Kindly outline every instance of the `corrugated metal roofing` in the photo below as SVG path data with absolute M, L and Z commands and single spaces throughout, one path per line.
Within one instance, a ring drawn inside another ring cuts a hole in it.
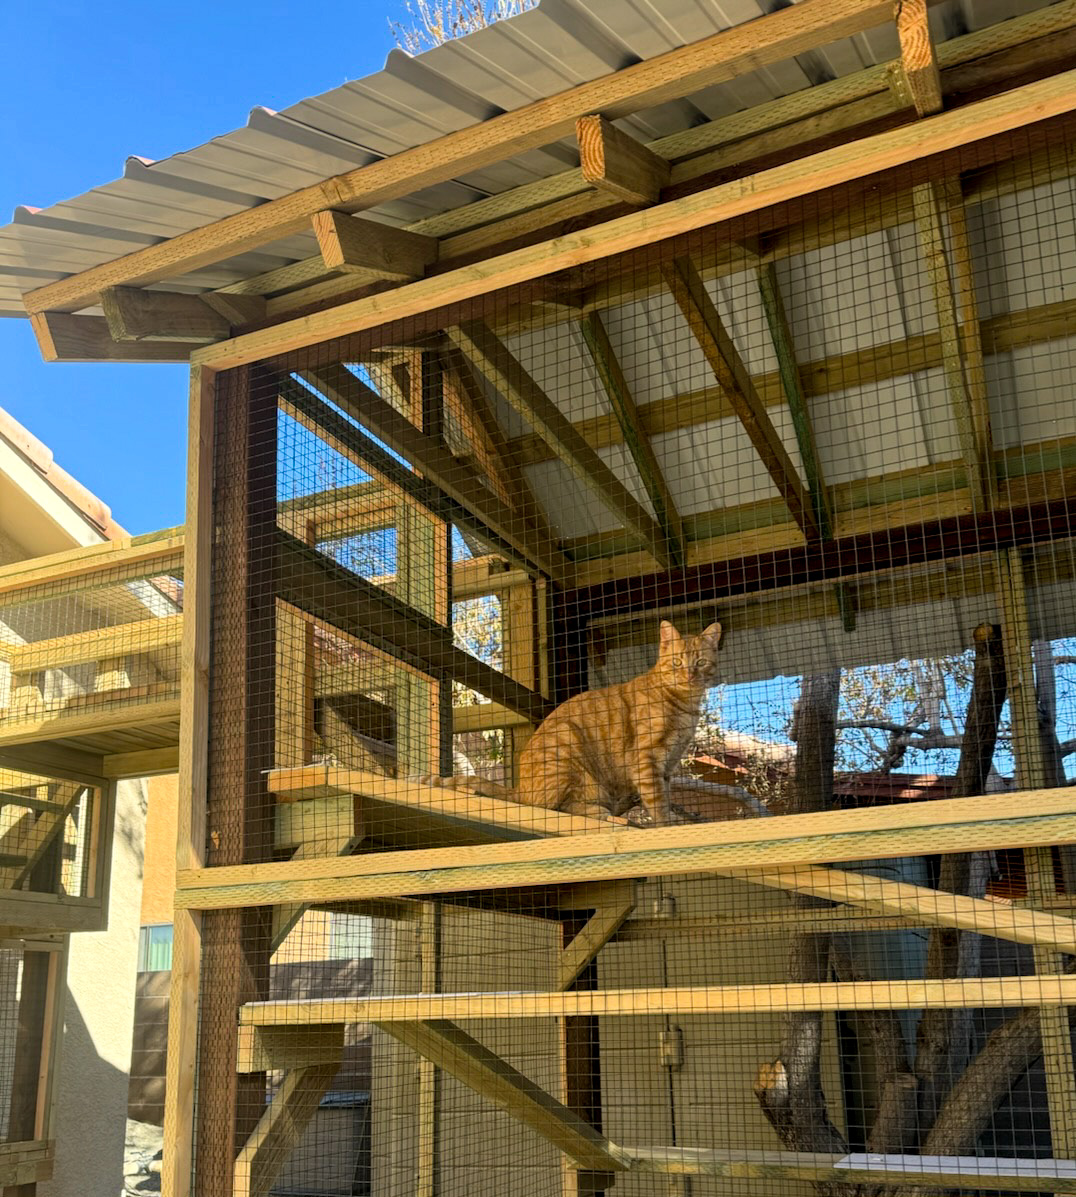
M 543 0 L 536 8 L 415 57 L 392 51 L 383 70 L 275 112 L 254 107 L 246 126 L 158 162 L 129 158 L 121 178 L 44 209 L 18 208 L 12 224 L 0 229 L 0 316 L 23 316 L 21 293 L 443 135 L 781 8 L 780 0 Z M 897 49 L 894 29 L 884 27 L 641 113 L 622 123 L 636 135 L 650 140 L 894 57 Z M 377 207 L 369 214 L 392 224 L 406 224 L 557 173 L 577 163 L 574 145 L 566 140 Z M 316 254 L 313 236 L 303 234 L 169 281 L 168 289 L 212 290 Z M 931 24 L 939 41 L 1045 5 L 1037 0 L 949 0 L 931 11 Z

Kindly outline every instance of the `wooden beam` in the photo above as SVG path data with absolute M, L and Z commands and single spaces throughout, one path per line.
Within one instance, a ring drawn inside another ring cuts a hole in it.
M 240 1028 L 237 1049 L 237 1071 L 243 1073 L 288 1070 L 319 1065 L 340 1065 L 343 1061 L 345 1028 L 342 1024 L 304 1028 L 260 1026 L 244 1026 Z
M 337 208 L 369 208 L 572 135 L 576 118 L 599 111 L 611 120 L 736 77 L 746 69 L 755 69 L 882 24 L 891 18 L 890 0 L 808 0 L 802 3 L 730 29 L 410 149 L 311 186 L 30 292 L 25 298 L 27 311 L 78 310 L 95 302 L 104 288 L 119 285 L 142 285 L 183 274 L 304 231 L 330 195 Z
M 280 408 L 347 458 L 367 469 L 399 496 L 400 502 L 390 523 L 401 516 L 401 509 L 408 499 L 437 517 L 471 532 L 491 548 L 531 571 L 548 573 L 565 585 L 574 577 L 574 567 L 552 542 L 524 523 L 517 512 L 512 511 L 490 490 L 484 487 L 464 462 L 455 473 L 467 476 L 464 484 L 457 475 L 454 489 L 468 496 L 468 504 L 463 504 L 417 472 L 402 464 L 361 428 L 346 420 L 303 386 L 284 378 L 280 384 Z M 417 428 L 407 436 L 412 448 L 424 458 L 446 465 L 447 451 Z
M 531 426 L 575 477 L 594 493 L 642 542 L 643 546 L 663 567 L 669 563 L 663 537 L 654 520 L 636 500 L 501 341 L 481 321 L 448 329 L 448 336 L 461 352 L 495 387 L 512 409 Z
M 526 992 L 431 994 L 322 1000 L 268 1001 L 240 1007 L 240 1022 L 255 1025 L 297 1025 L 374 1022 L 389 1031 L 396 1024 L 430 1020 L 523 1019 L 585 1015 L 637 1017 L 641 1015 L 666 1014 L 675 1016 L 773 1014 L 806 1011 L 858 1010 L 1038 1008 L 1060 1005 L 1076 1005 L 1076 977 L 1070 975 L 1030 976 L 991 978 L 761 984 Z
M 793 518 L 808 539 L 818 538 L 820 531 L 811 501 L 787 452 L 771 421 L 737 350 L 694 265 L 685 257 L 663 266 L 665 280 L 691 331 L 778 491 L 784 499 Z
M 645 486 L 665 540 L 667 557 L 674 568 L 686 564 L 686 548 L 682 523 L 674 500 L 648 438 L 642 428 L 635 402 L 600 315 L 595 311 L 581 319 L 581 330 L 626 445 Z
M 997 485 L 993 470 L 993 443 L 969 240 L 960 186 L 955 179 L 948 184 L 929 182 L 913 188 L 913 201 L 921 248 L 934 298 L 951 409 L 968 475 L 970 488 L 979 508 L 990 508 L 996 499 Z M 946 223 L 951 231 L 956 283 L 951 276 L 945 238 Z
M 385 280 L 403 282 L 421 278 L 437 260 L 439 249 L 437 239 L 367 219 L 352 216 L 341 211 L 328 210 L 314 213 L 313 226 L 326 271 L 340 270 L 369 281 Z
M 1048 948 L 1056 952 L 1076 953 L 1076 922 L 1071 918 L 961 895 L 946 893 L 920 886 L 836 869 L 800 866 L 794 869 L 747 871 L 737 874 L 745 881 L 783 890 L 811 895 L 910 918 L 925 925 L 959 929 L 1013 942 Z
M 103 757 L 102 765 L 103 773 L 106 778 L 148 777 L 155 775 L 177 773 L 179 765 L 179 747 L 175 746 L 133 751 L 125 753 L 108 754 Z
M 265 321 L 267 317 L 267 302 L 259 295 L 236 294 L 223 291 L 204 293 L 200 295 L 201 300 L 225 319 L 233 329 Z
M 927 0 L 895 0 L 895 17 L 901 53 L 900 75 L 905 93 L 920 118 L 940 112 L 943 105 L 941 81 L 936 53 L 929 29 Z
M 430 1021 L 395 1021 L 376 1022 L 380 1028 L 472 1089 L 555 1146 L 583 1168 L 621 1171 L 626 1165 L 609 1142 L 590 1125 L 450 1021 L 438 1019 Z
M 183 615 L 152 618 L 34 642 L 12 647 L 8 652 L 8 659 L 13 672 L 20 673 L 57 668 L 114 657 L 157 651 L 178 645 L 181 639 Z
M 499 500 L 481 480 L 470 465 L 454 456 L 440 440 L 423 431 L 390 405 L 342 364 L 337 364 L 303 372 L 303 378 L 407 461 L 425 479 L 469 511 L 496 540 L 516 549 L 527 561 L 564 585 L 573 575 L 572 563 L 559 551 L 555 541 L 525 520 L 521 514 Z
M 181 871 L 177 881 L 176 908 L 208 909 L 298 901 L 345 900 L 584 881 L 601 881 L 692 872 L 811 864 L 934 852 L 1052 845 L 1076 837 L 1076 816 L 1064 791 L 1038 790 L 981 799 L 949 799 L 891 807 L 651 829 L 622 829 L 527 842 L 430 851 L 402 851 L 329 860 L 293 861 Z
M 198 368 L 191 370 L 188 427 L 186 510 L 186 533 L 184 551 L 184 626 L 180 652 L 182 673 L 177 821 L 175 860 L 177 869 L 199 868 L 205 865 L 209 715 L 209 684 L 212 549 L 214 537 L 213 501 L 215 380 L 212 370 Z M 170 1147 L 161 1169 L 162 1197 L 190 1197 L 192 1174 L 195 1090 L 199 1027 L 202 914 L 195 911 L 173 912 L 173 954 L 170 987 L 164 1118 L 164 1136 Z
M 816 444 L 801 373 L 796 361 L 793 339 L 778 284 L 775 265 L 771 260 L 759 268 L 759 287 L 773 345 L 778 361 L 778 373 L 794 426 L 801 459 L 820 536 L 825 539 L 833 535 L 833 520 L 831 504 Z
M 0 748 L 0 767 L 45 777 L 77 781 L 102 788 L 105 777 L 102 754 L 50 743 L 31 743 Z
M 437 677 L 443 673 L 539 723 L 552 706 L 539 694 L 519 684 L 455 646 L 450 631 L 415 608 L 389 595 L 384 589 L 361 578 L 283 532 L 277 532 L 277 548 L 280 583 L 279 597 L 341 630 L 405 660 L 423 672 Z
M 832 1154 L 769 1150 L 722 1150 L 670 1147 L 620 1148 L 632 1161 L 632 1172 L 666 1175 L 719 1177 L 734 1180 L 801 1181 L 847 1187 L 911 1188 L 925 1191 L 972 1190 L 979 1191 L 1076 1193 L 1076 1168 L 1071 1160 L 992 1157 L 929 1156 L 872 1153 Z
M 133 287 L 120 286 L 102 290 L 100 299 L 110 334 L 115 342 L 160 341 L 186 343 L 212 343 L 230 336 L 231 328 L 229 321 L 198 296 L 165 291 L 148 291 Z
M 715 169 L 744 165 L 758 156 L 795 147 L 910 106 L 910 98 L 898 98 L 889 81 L 900 60 L 877 65 L 656 140 L 648 147 L 662 158 L 684 159 L 673 168 L 673 184 L 683 183 Z M 611 195 L 589 191 L 579 168 L 575 168 L 413 223 L 408 229 L 447 239 L 442 246 L 441 263 L 460 254 L 472 256 L 478 247 L 494 245 L 526 231 L 594 212 L 594 201 L 609 206 L 617 202 Z M 1072 27 L 1076 13 L 1070 0 L 1062 0 L 1046 9 L 1039 9 L 942 43 L 937 52 L 946 92 L 963 91 L 1000 82 L 1027 69 L 1029 63 L 1057 65 L 1076 43 Z M 314 284 L 317 289 L 301 287 L 325 274 L 321 255 L 229 285 L 220 292 L 259 295 L 288 291 L 270 303 L 274 319 L 286 318 L 293 308 L 326 297 L 326 288 L 348 282 L 340 277 Z
M 663 188 L 669 184 L 671 168 L 669 162 L 600 115 L 587 115 L 576 121 L 576 137 L 579 148 L 582 176 L 585 181 L 629 204 L 644 205 L 656 203 Z
M 118 691 L 114 700 L 106 706 L 81 712 L 67 712 L 61 709 L 44 716 L 0 725 L 0 746 L 24 744 L 56 738 L 66 738 L 86 734 L 116 731 L 175 720 L 180 716 L 180 697 L 149 700 L 137 694 L 126 698 L 123 691 Z
M 511 448 L 486 395 L 482 384 L 467 359 L 455 347 L 445 346 L 441 355 L 445 381 L 446 403 L 457 408 L 462 424 L 469 429 L 477 442 L 476 451 L 484 468 L 496 478 L 504 489 L 506 499 L 542 534 L 554 539 L 542 510 L 535 497 Z M 490 478 L 491 485 L 497 486 L 495 479 Z
M 557 959 L 556 988 L 563 990 L 569 989 L 598 953 L 620 928 L 635 907 L 635 881 L 612 883 L 591 916 L 566 947 L 561 949 Z
M 572 266 L 609 257 L 703 227 L 714 225 L 816 192 L 821 179 L 829 188 L 1076 110 L 1076 72 L 1065 72 L 917 123 L 804 157 L 792 162 L 608 221 L 601 228 L 569 233 L 386 292 L 356 300 L 198 351 L 196 361 L 221 369 L 281 354 L 334 337 L 353 333 L 538 278 Z M 806 6 L 799 4 L 780 12 L 798 12 Z
M 77 316 L 61 312 L 43 311 L 30 314 L 31 324 L 44 362 L 188 362 L 192 352 L 204 345 L 204 341 L 178 342 L 118 342 L 113 339 L 105 316 Z
M 982 393 L 983 356 L 1006 353 L 1021 348 L 1067 338 L 1076 332 L 1076 300 L 1062 300 L 979 320 L 973 305 L 974 293 L 969 290 L 971 259 L 966 243 L 966 214 L 949 198 L 948 209 L 953 265 L 970 396 Z M 862 351 L 838 354 L 795 364 L 805 402 L 853 387 L 864 387 L 884 381 L 945 367 L 948 347 L 938 332 L 933 331 L 877 345 Z M 637 407 L 642 433 L 652 438 L 736 414 L 719 386 L 704 389 L 678 394 Z M 575 422 L 575 427 L 596 450 L 625 442 L 617 417 L 611 414 Z M 553 455 L 542 439 L 530 433 L 510 440 L 506 448 L 526 466 L 552 459 Z M 751 376 L 757 392 L 767 409 L 788 401 L 781 369 Z M 965 239 L 958 243 L 958 230 Z
M 298 1143 L 338 1070 L 338 1062 L 326 1063 L 289 1070 L 235 1161 L 232 1192 L 235 1197 L 267 1197 L 279 1171 Z

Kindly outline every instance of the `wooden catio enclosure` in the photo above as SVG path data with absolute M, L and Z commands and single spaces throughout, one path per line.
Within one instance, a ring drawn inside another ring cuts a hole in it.
M 802 1194 L 1076 1192 L 1076 1092 L 1069 1008 L 1076 1005 L 1076 801 L 1067 779 L 1076 745 L 1075 363 L 1076 6 L 806 0 L 722 31 L 682 5 L 661 35 L 630 5 L 532 12 L 279 115 L 253 116 L 248 136 L 160 173 L 206 198 L 274 137 L 293 147 L 292 172 L 249 203 L 30 290 L 22 297 L 48 358 L 191 361 L 190 476 L 182 587 L 180 813 L 164 1184 L 170 1197 L 287 1194 Z M 673 784 L 678 821 L 657 827 L 514 801 L 520 755 L 541 719 L 575 693 L 632 679 L 655 664 L 661 619 L 688 635 L 721 621 L 720 686 Z M 442 104 L 428 124 L 365 156 L 378 102 L 416 122 L 423 90 Z M 311 965 L 326 934 L 369 967 L 341 985 Z M 362 1134 L 328 1116 L 361 1087 Z

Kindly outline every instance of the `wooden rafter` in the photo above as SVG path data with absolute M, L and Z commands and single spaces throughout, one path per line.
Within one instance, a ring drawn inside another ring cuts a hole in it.
M 241 336 L 194 353 L 193 361 L 220 369 L 283 354 L 337 336 L 351 334 L 548 275 L 560 270 L 646 246 L 682 233 L 727 221 L 816 191 L 821 178 L 832 187 L 1040 121 L 1076 110 L 1076 71 L 1068 71 L 906 127 L 880 133 L 608 221 L 600 228 L 568 233 L 423 280 Z M 803 4 L 781 12 L 797 12 Z
M 118 342 L 113 339 L 106 318 L 102 316 L 75 316 L 60 312 L 45 312 L 31 314 L 31 323 L 42 358 L 47 362 L 66 362 L 121 361 L 186 363 L 194 350 L 202 346 L 203 342 Z
M 935 302 L 947 390 L 972 493 L 978 506 L 987 508 L 995 502 L 997 485 L 992 466 L 992 433 L 976 299 L 965 213 L 958 181 L 921 183 L 914 190 L 914 202 L 920 246 Z M 952 273 L 946 248 L 945 231 L 948 222 L 954 259 Z
M 899 78 L 907 97 L 920 117 L 936 113 L 942 109 L 942 88 L 936 52 L 928 27 L 928 9 L 926 0 L 896 0 L 895 17 L 901 52 Z
M 819 529 L 812 503 L 786 450 L 772 423 L 737 350 L 695 267 L 688 259 L 681 258 L 663 268 L 665 280 L 695 339 L 795 521 L 809 539 L 818 537 Z
M 671 169 L 668 161 L 599 115 L 582 116 L 576 123 L 576 137 L 580 153 L 582 177 L 586 182 L 624 202 L 636 205 L 652 204 L 658 201 L 662 188 L 669 184 Z
M 940 332 L 932 331 L 860 350 L 797 363 L 797 376 L 807 401 L 853 387 L 865 387 L 892 379 L 945 367 L 945 347 Z M 1076 333 L 1076 300 L 1064 300 L 979 320 L 963 318 L 960 325 L 971 386 L 972 338 L 981 350 L 975 378 L 982 379 L 982 355 L 1001 354 L 1017 349 L 1064 339 Z M 716 386 L 702 390 L 682 393 L 637 407 L 639 419 L 645 436 L 654 437 L 736 414 L 722 391 Z M 575 423 L 578 431 L 597 449 L 623 443 L 623 434 L 616 416 L 608 414 Z M 551 452 L 542 440 L 531 433 L 508 441 L 509 451 L 525 465 L 550 460 Z M 764 406 L 773 407 L 787 401 L 780 370 L 751 376 Z M 957 226 L 950 216 L 950 229 L 956 266 L 971 263 L 958 248 Z M 974 297 L 960 286 L 962 304 Z
M 649 440 L 640 423 L 635 401 L 599 314 L 595 312 L 582 317 L 580 325 L 584 339 L 611 406 L 622 436 L 645 486 L 665 541 L 668 559 L 675 568 L 686 563 L 686 547 L 680 515 Z
M 796 361 L 793 340 L 779 288 L 774 264 L 768 261 L 759 269 L 759 285 L 771 338 L 778 361 L 778 374 L 791 415 L 801 458 L 820 535 L 824 538 L 831 537 L 833 530 L 832 509 L 816 444 L 801 373 Z
M 746 69 L 755 69 L 882 24 L 891 18 L 890 0 L 807 0 L 801 3 L 626 68 L 309 187 L 30 292 L 25 298 L 28 311 L 79 310 L 95 302 L 104 288 L 118 285 L 141 286 L 200 268 L 305 230 L 316 213 L 325 209 L 328 195 L 337 209 L 357 210 L 388 201 L 572 135 L 576 118 L 600 111 L 611 120 L 735 77 Z
M 508 502 L 543 535 L 555 540 L 544 514 L 531 489 L 476 375 L 470 363 L 455 347 L 447 346 L 441 352 L 447 401 L 455 406 L 478 451 L 482 453 L 489 483 L 504 487 Z
M 639 537 L 644 547 L 663 566 L 669 563 L 663 535 L 655 522 L 500 340 L 482 322 L 449 328 L 448 335 L 459 350 L 496 388 L 513 410 L 532 427 L 577 479 L 595 494 L 623 523 L 626 528 Z
M 472 466 L 453 457 L 444 446 L 409 422 L 342 366 L 309 372 L 311 382 L 336 403 L 359 416 L 378 436 L 422 473 L 418 474 L 402 465 L 364 430 L 339 415 L 300 384 L 281 381 L 281 407 L 296 419 L 319 435 L 340 452 L 380 476 L 400 493 L 408 496 L 439 517 L 459 524 L 530 569 L 541 571 L 563 583 L 573 575 L 573 568 L 552 540 L 528 524 L 480 481 Z
M 350 635 L 387 651 L 433 677 L 448 676 L 539 723 L 552 706 L 543 696 L 518 683 L 455 646 L 449 630 L 412 606 L 388 594 L 383 588 L 360 577 L 282 531 L 277 533 L 277 553 L 281 599 Z
M 890 79 L 900 60 L 865 69 L 659 139 L 646 147 L 662 159 L 682 160 L 673 165 L 672 182 L 684 183 L 708 171 L 746 163 L 757 156 L 804 144 L 814 138 L 894 113 L 912 102 L 891 90 Z M 410 230 L 441 238 L 442 261 L 517 236 L 536 221 L 535 228 L 550 224 L 561 215 L 573 217 L 593 211 L 595 203 L 614 202 L 612 195 L 596 196 L 589 192 L 579 167 L 414 223 Z M 936 51 L 947 93 L 994 83 L 1026 68 L 1030 60 L 1061 61 L 1075 43 L 1076 4 L 1069 0 L 1060 2 L 945 42 Z M 301 289 L 325 274 L 321 255 L 227 285 L 219 293 L 259 295 L 293 291 L 272 304 L 278 317 L 291 305 L 310 302 L 314 297 Z
M 325 268 L 329 271 L 339 270 L 369 280 L 411 281 L 424 275 L 427 268 L 438 260 L 438 241 L 434 238 L 333 210 L 317 212 L 313 218 L 313 226 Z
M 996 481 L 992 469 L 992 438 L 971 257 L 962 190 L 957 178 L 944 182 L 929 181 L 913 188 L 913 203 L 921 250 L 935 302 L 947 387 L 972 493 L 977 505 L 988 507 L 996 500 Z M 893 77 L 912 100 L 917 116 L 928 117 L 943 110 L 943 93 L 925 0 L 898 0 L 896 20 L 901 49 L 900 70 Z M 945 228 L 949 224 L 954 259 L 951 273 L 946 249 Z
M 148 291 L 133 287 L 121 286 L 102 290 L 101 302 L 110 335 L 116 342 L 171 341 L 189 344 L 212 343 L 228 336 L 231 330 L 229 321 L 199 296 L 163 291 Z

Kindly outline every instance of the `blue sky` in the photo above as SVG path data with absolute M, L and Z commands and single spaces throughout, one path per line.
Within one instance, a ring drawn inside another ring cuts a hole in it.
M 9 46 L 0 111 L 0 222 L 8 223 L 16 204 L 44 207 L 120 176 L 127 155 L 161 159 L 242 125 L 253 105 L 278 109 L 380 68 L 393 45 L 387 18 L 402 16 L 403 0 L 376 4 L 325 0 L 316 7 L 276 2 L 219 4 L 199 0 L 180 6 L 107 2 L 98 6 L 54 0 L 42 5 L 0 5 L 0 42 Z M 0 404 L 52 449 L 58 462 L 112 507 L 115 518 L 135 534 L 183 522 L 187 371 L 181 366 L 43 364 L 27 321 L 0 319 Z

